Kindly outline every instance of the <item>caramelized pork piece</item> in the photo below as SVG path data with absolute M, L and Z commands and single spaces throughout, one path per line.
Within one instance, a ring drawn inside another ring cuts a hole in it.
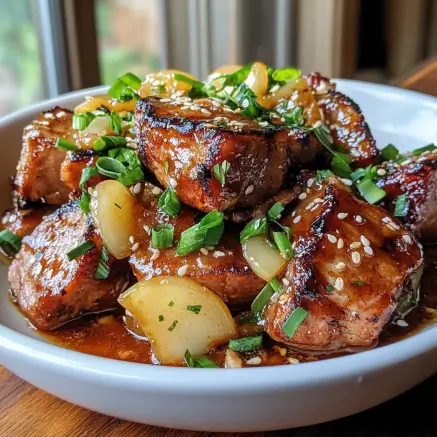
M 369 127 L 365 120 L 360 108 L 354 101 L 345 95 L 335 90 L 335 85 L 318 73 L 314 73 L 307 76 L 308 83 L 314 88 L 319 107 L 323 112 L 325 123 L 330 129 L 334 144 L 346 150 L 351 154 L 354 167 L 362 167 L 377 162 L 379 154 L 376 144 Z
M 395 213 L 396 201 L 399 196 L 405 195 L 405 204 L 400 219 L 423 241 L 427 243 L 434 243 L 437 238 L 437 162 L 436 155 L 431 152 L 426 152 L 417 156 L 413 156 L 399 163 L 389 161 L 382 164 L 378 168 L 378 173 L 381 177 L 377 182 L 378 186 L 387 192 L 386 196 L 383 200 L 380 205 L 391 213 Z
M 110 309 L 116 306 L 118 296 L 128 284 L 129 270 L 126 261 L 118 261 L 109 255 L 108 265 L 111 270 L 107 279 L 96 279 L 95 275 L 102 251 L 102 244 L 100 236 L 93 227 L 89 218 L 74 204 L 67 204 L 43 219 L 31 234 L 23 239 L 21 249 L 13 261 L 9 271 L 9 278 L 12 294 L 23 312 L 34 326 L 42 330 L 52 330 L 67 322 L 86 314 Z M 94 246 L 87 252 L 70 261 L 67 256 L 69 252 L 86 241 L 92 242 Z
M 325 152 L 310 135 L 302 131 L 288 131 L 251 120 L 211 99 L 192 100 L 186 97 L 176 100 L 148 98 L 139 101 L 136 112 L 136 125 L 140 158 L 156 176 L 160 183 L 166 187 L 172 185 L 183 202 L 193 207 L 206 212 L 213 210 L 226 210 L 238 207 L 252 207 L 266 200 L 279 192 L 287 172 L 291 167 L 312 164 L 318 155 Z M 215 177 L 214 173 L 226 167 L 223 184 Z
M 149 185 L 142 194 L 144 209 L 138 220 L 140 232 L 135 238 L 139 245 L 129 258 L 129 262 L 138 280 L 150 279 L 156 276 L 167 275 L 179 275 L 190 278 L 205 286 L 220 296 L 231 307 L 238 308 L 251 303 L 266 283 L 253 273 L 243 257 L 240 243 L 238 237 L 238 232 L 234 232 L 228 223 L 225 228 L 225 233 L 216 247 L 209 250 L 203 249 L 184 256 L 177 256 L 175 247 L 158 250 L 152 248 L 150 232 L 152 228 L 159 224 L 168 223 L 173 224 L 175 240 L 179 239 L 182 232 L 196 223 L 197 212 L 188 208 L 183 208 L 177 217 L 171 218 L 157 211 L 157 196 L 152 193 L 153 186 Z
M 2 217 L 2 225 L 3 229 L 7 229 L 14 234 L 23 237 L 32 233 L 36 226 L 40 224 L 44 216 L 48 215 L 54 211 L 54 207 L 41 207 L 43 208 L 27 209 L 12 209 L 5 212 Z
M 72 112 L 56 106 L 54 109 L 44 112 L 24 129 L 21 154 L 14 183 L 20 206 L 25 207 L 34 203 L 45 203 L 53 205 L 61 205 L 68 201 L 69 190 L 60 179 L 60 166 L 66 155 L 65 151 L 54 147 L 58 136 L 71 140 L 70 135 L 72 120 Z
M 292 214 L 283 220 L 283 224 L 292 227 L 295 250 L 295 256 L 283 274 L 284 293 L 273 299 L 265 311 L 266 330 L 273 339 L 303 350 L 330 351 L 373 346 L 383 328 L 390 320 L 397 306 L 398 300 L 408 292 L 413 276 L 421 273 L 423 261 L 422 250 L 412 234 L 380 207 L 365 203 L 352 196 L 351 191 L 334 177 L 329 177 L 320 184 L 310 177 L 305 185 L 306 199 L 302 200 Z M 308 313 L 301 324 L 297 323 L 297 330 L 289 336 L 284 332 L 293 325 L 299 314 L 304 314 Z

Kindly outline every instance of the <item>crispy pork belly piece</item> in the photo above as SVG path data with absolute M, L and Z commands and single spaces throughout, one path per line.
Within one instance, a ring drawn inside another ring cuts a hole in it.
M 313 164 L 319 154 L 324 154 L 323 149 L 312 136 L 302 131 L 288 131 L 271 126 L 263 126 L 254 120 L 248 119 L 211 99 L 192 100 L 186 97 L 174 100 L 151 98 L 139 100 L 135 117 L 140 158 L 156 176 L 160 183 L 166 187 L 172 185 L 183 202 L 197 209 L 207 212 L 213 210 L 228 210 L 237 207 L 252 207 L 266 200 L 279 192 L 289 167 Z M 214 165 L 223 166 L 225 161 L 230 164 L 223 184 L 214 177 Z
M 150 279 L 154 277 L 163 275 L 182 276 L 192 279 L 208 288 L 217 294 L 230 306 L 234 308 L 240 308 L 249 305 L 266 283 L 253 273 L 242 255 L 241 245 L 238 238 L 238 231 L 233 231 L 231 224 L 226 224 L 224 234 L 219 243 L 214 249 L 197 251 L 184 256 L 176 256 L 176 247 L 158 250 L 152 248 L 150 232 L 152 228 L 159 224 L 168 223 L 174 225 L 174 234 L 175 240 L 179 239 L 182 232 L 196 223 L 197 212 L 189 208 L 183 207 L 178 217 L 171 218 L 157 211 L 157 196 L 152 193 L 153 188 L 151 184 L 146 186 L 142 194 L 144 209 L 139 216 L 139 234 L 134 238 L 140 245 L 130 256 L 129 261 L 134 273 L 138 280 Z
M 28 126 L 24 128 L 23 135 L 22 149 L 14 183 L 18 198 L 19 206 L 25 207 L 34 203 L 45 203 L 53 205 L 60 205 L 69 201 L 69 190 L 60 179 L 60 166 L 66 155 L 65 151 L 54 147 L 58 136 L 71 140 L 70 136 L 72 120 L 72 112 L 56 106 L 54 109 L 44 112 Z
M 331 83 L 328 78 L 322 76 L 318 73 L 313 73 L 306 77 L 309 84 L 314 88 L 319 107 L 323 112 L 325 123 L 330 129 L 331 135 L 335 144 L 346 150 L 351 154 L 354 167 L 362 167 L 377 162 L 379 157 L 379 152 L 372 134 L 359 106 L 350 98 L 335 90 L 335 84 Z
M 7 229 L 11 232 L 23 238 L 23 237 L 32 233 L 36 226 L 40 224 L 44 216 L 48 215 L 54 211 L 54 207 L 40 207 L 42 208 L 26 209 L 12 209 L 5 212 L 2 217 L 2 225 L 3 229 Z
M 432 243 L 436 241 L 437 237 L 437 165 L 436 154 L 432 152 L 426 152 L 420 155 L 410 157 L 404 161 L 399 163 L 389 161 L 382 164 L 377 168 L 380 176 L 377 182 L 378 186 L 386 191 L 387 195 L 379 205 L 394 214 L 397 197 L 405 194 L 406 200 L 403 215 L 400 219 L 411 229 L 422 242 L 427 243 Z
M 325 352 L 348 349 L 371 347 L 377 342 L 380 332 L 391 319 L 400 298 L 410 291 L 411 282 L 417 283 L 417 275 L 421 274 L 423 262 L 422 250 L 412 234 L 380 207 L 364 203 L 353 196 L 348 188 L 332 176 L 320 183 L 310 178 L 304 186 L 308 197 L 301 201 L 293 213 L 283 220 L 283 224 L 292 227 L 295 254 L 281 278 L 284 285 L 284 293 L 274 298 L 265 311 L 266 330 L 273 339 L 299 349 Z M 309 312 L 290 338 L 284 331 L 284 325 L 299 307 Z
M 110 309 L 116 307 L 118 297 L 128 284 L 129 269 L 126 262 L 115 260 L 110 254 L 108 263 L 110 271 L 108 279 L 96 279 L 95 275 L 102 251 L 102 242 L 98 233 L 93 227 L 90 219 L 74 204 L 67 204 L 43 219 L 31 234 L 23 239 L 21 249 L 10 266 L 9 277 L 12 295 L 25 315 L 34 326 L 42 330 L 52 330 L 67 322 L 86 314 Z M 90 241 L 95 245 L 90 251 L 70 261 L 66 254 L 85 241 Z

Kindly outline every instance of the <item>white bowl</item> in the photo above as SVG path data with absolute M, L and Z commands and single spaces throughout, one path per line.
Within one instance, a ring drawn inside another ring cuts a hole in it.
M 9 301 L 6 268 L 0 267 L 0 363 L 17 375 L 38 387 L 67 401 L 111 416 L 154 425 L 194 430 L 215 431 L 257 431 L 290 428 L 319 423 L 353 414 L 381 403 L 411 388 L 437 371 L 437 326 L 431 326 L 410 338 L 387 346 L 349 356 L 304 364 L 261 368 L 229 369 L 200 369 L 164 367 L 123 362 L 84 354 L 65 349 L 49 343 L 28 328 L 23 318 Z M 422 146 L 437 140 L 437 99 L 420 94 L 385 86 L 342 80 L 337 80 L 338 87 L 360 105 L 381 148 L 390 141 L 405 150 Z M 62 96 L 54 101 L 44 102 L 0 120 L 1 154 L 1 173 L 0 208 L 7 207 L 9 200 L 8 176 L 14 174 L 19 152 L 22 127 L 36 114 L 56 104 L 71 108 L 86 95 L 102 89 L 93 89 Z

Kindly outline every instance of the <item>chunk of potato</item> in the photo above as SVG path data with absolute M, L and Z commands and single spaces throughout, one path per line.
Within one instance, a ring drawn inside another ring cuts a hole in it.
M 220 297 L 191 279 L 177 277 L 165 276 L 139 282 L 123 293 L 119 298 L 119 302 L 139 323 L 142 329 L 152 345 L 156 358 L 163 364 L 179 365 L 184 363 L 184 354 L 187 349 L 194 355 L 201 355 L 218 346 L 226 343 L 231 339 L 238 336 L 237 328 L 229 310 Z

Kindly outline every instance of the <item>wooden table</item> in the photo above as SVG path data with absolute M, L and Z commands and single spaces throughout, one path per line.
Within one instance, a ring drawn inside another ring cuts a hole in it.
M 165 435 L 184 436 L 204 436 L 213 434 L 172 430 L 136 424 L 101 415 L 64 402 L 26 383 L 10 373 L 6 369 L 0 368 L 0 437 L 74 437 L 78 436 L 95 437 L 121 437 L 152 436 L 157 437 Z M 391 436 L 432 437 L 437 436 L 437 420 L 434 414 L 425 413 L 425 409 L 436 410 L 437 375 L 412 390 L 387 403 L 357 415 L 325 424 L 293 430 L 267 433 L 257 433 L 251 435 L 284 435 L 298 437 L 387 437 Z M 429 61 L 408 78 L 397 83 L 406 88 L 437 95 L 437 61 Z

